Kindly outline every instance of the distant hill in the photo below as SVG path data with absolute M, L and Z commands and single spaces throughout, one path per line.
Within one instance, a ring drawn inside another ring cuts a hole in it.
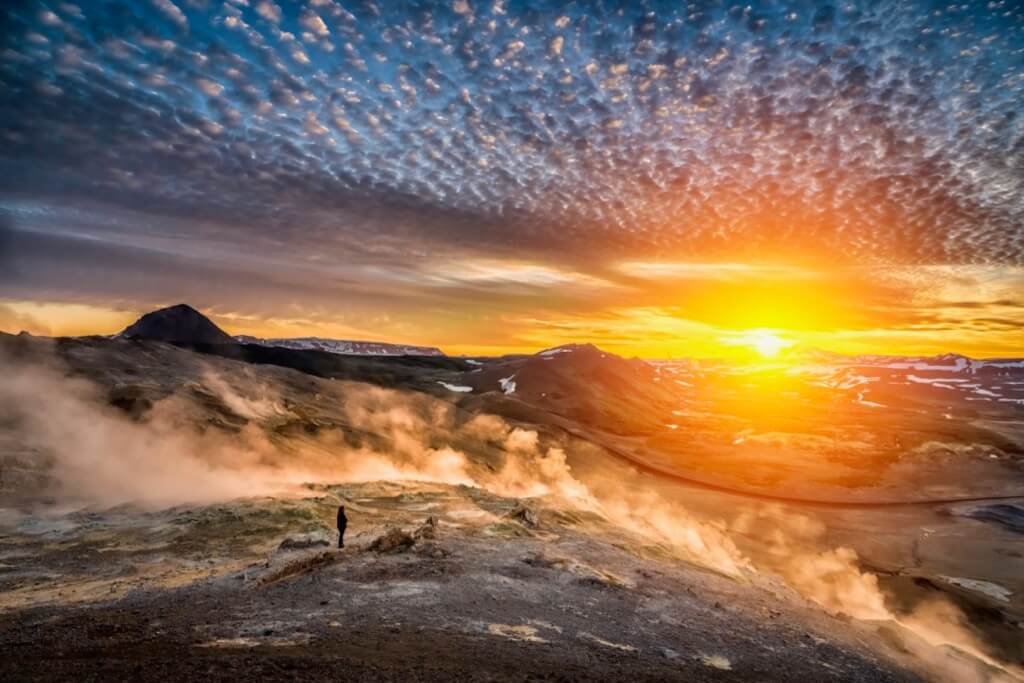
M 144 315 L 120 333 L 120 337 L 160 341 L 181 344 L 236 344 L 235 340 L 201 313 L 186 304 L 180 304 L 151 312 Z
M 496 359 L 462 374 L 453 386 L 470 388 L 474 394 L 500 393 L 513 400 L 544 408 L 560 415 L 595 425 L 600 425 L 602 429 L 619 434 L 645 433 L 655 428 L 661 429 L 666 415 L 678 406 L 678 398 L 672 386 L 662 382 L 655 367 L 641 359 L 627 359 L 605 351 L 591 344 L 568 344 L 527 356 L 515 356 Z
M 243 335 L 233 337 L 221 329 L 200 312 L 184 303 L 150 312 L 144 315 L 116 336 L 127 338 L 151 340 L 187 345 L 244 344 L 301 351 L 318 351 L 342 355 L 385 356 L 420 356 L 445 357 L 439 348 L 366 341 L 338 340 L 313 337 L 267 339 Z
M 265 339 L 249 336 L 241 335 L 234 338 L 238 343 L 301 350 L 315 350 L 344 355 L 368 355 L 391 356 L 407 355 L 422 356 L 445 356 L 439 348 L 377 342 L 327 339 L 314 337 L 294 338 Z
M 930 356 L 903 356 L 870 354 L 846 355 L 815 349 L 799 350 L 788 356 L 787 360 L 792 366 L 810 365 L 815 363 L 837 367 L 850 367 L 857 366 L 906 370 L 973 374 L 1003 370 L 1024 368 L 1024 359 L 1014 357 L 977 359 L 953 353 Z

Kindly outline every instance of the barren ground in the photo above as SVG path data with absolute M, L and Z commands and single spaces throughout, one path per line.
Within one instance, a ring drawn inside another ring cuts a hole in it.
M 732 579 L 679 560 L 665 547 L 647 544 L 593 516 L 556 510 L 532 500 L 538 525 L 511 515 L 519 504 L 472 488 L 414 484 L 368 484 L 331 487 L 318 496 L 286 501 L 267 499 L 141 515 L 126 509 L 71 519 L 60 517 L 48 528 L 37 520 L 7 519 L 2 546 L 0 644 L 6 654 L 1 665 L 4 680 L 71 678 L 97 680 L 125 674 L 152 680 L 208 675 L 226 677 L 244 674 L 285 680 L 306 675 L 413 680 L 575 679 L 720 680 L 916 680 L 911 661 L 897 652 L 879 657 L 886 639 L 900 638 L 892 627 L 860 624 L 826 614 L 776 581 L 759 576 Z M 338 496 L 346 499 L 351 520 L 347 548 L 276 549 L 286 536 L 298 541 L 334 540 L 327 525 Z M 438 525 L 408 548 L 376 553 L 367 546 L 391 527 L 418 530 L 430 516 Z

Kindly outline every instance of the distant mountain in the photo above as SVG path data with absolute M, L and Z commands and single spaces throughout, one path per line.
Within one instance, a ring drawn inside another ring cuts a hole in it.
M 195 309 L 184 303 L 150 312 L 144 315 L 116 336 L 120 337 L 151 340 L 182 344 L 245 344 L 301 351 L 308 350 L 320 351 L 343 355 L 388 356 L 419 356 L 446 357 L 439 348 L 365 341 L 337 340 L 312 337 L 267 339 L 243 335 L 232 337 Z
M 854 362 L 895 369 L 950 372 L 965 372 L 971 374 L 987 369 L 1024 368 L 1024 360 L 1013 358 L 974 359 L 956 354 L 944 354 L 935 356 L 925 357 L 862 356 L 852 357 Z
M 144 315 L 120 333 L 121 337 L 169 342 L 183 344 L 234 344 L 235 340 L 201 313 L 186 304 L 180 304 L 151 312 Z
M 605 351 L 591 344 L 568 344 L 542 351 L 531 356 L 515 356 L 496 359 L 462 374 L 454 386 L 471 388 L 474 394 L 503 394 L 513 400 L 541 407 L 561 415 L 596 425 L 607 431 L 621 434 L 640 433 L 662 425 L 660 419 L 678 405 L 678 398 L 673 387 L 659 377 L 657 367 L 639 359 L 627 359 Z
M 1019 410 L 1024 404 L 1024 358 L 999 358 L 975 359 L 952 353 L 930 356 L 846 355 L 815 349 L 802 349 L 761 364 L 733 363 L 721 361 L 695 363 L 683 361 L 658 361 L 653 363 L 664 376 L 688 393 L 691 400 L 703 400 L 708 397 L 724 397 L 737 392 L 737 386 L 756 386 L 756 377 L 770 370 L 790 383 L 788 401 L 806 400 L 824 388 L 829 398 L 819 394 L 815 405 L 824 405 L 823 401 L 836 400 L 857 406 L 857 410 L 905 412 L 914 415 L 931 414 L 947 420 L 984 414 L 997 415 L 1004 420 L 1004 410 Z
M 508 395 L 515 394 L 555 400 L 570 396 L 578 397 L 591 392 L 620 396 L 636 391 L 657 389 L 655 368 L 642 360 L 625 358 L 606 352 L 591 344 L 568 344 L 542 351 L 534 355 L 489 367 L 478 373 L 472 373 L 469 382 L 484 390 L 499 390 Z
M 813 349 L 798 352 L 790 357 L 791 361 L 795 360 L 799 363 L 819 363 L 832 366 L 862 366 L 900 370 L 906 370 L 963 373 L 972 374 L 985 370 L 992 370 L 1024 368 L 1024 358 L 1001 358 L 975 359 L 953 353 L 930 356 L 859 355 L 845 355 Z
M 446 356 L 439 348 L 377 342 L 327 339 L 314 337 L 274 339 L 266 339 L 243 335 L 239 335 L 234 338 L 238 343 L 301 350 L 315 350 L 344 355 L 409 356 Z

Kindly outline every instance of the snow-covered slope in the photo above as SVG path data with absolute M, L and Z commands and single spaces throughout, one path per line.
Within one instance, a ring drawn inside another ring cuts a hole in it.
M 405 355 L 428 356 L 445 356 L 439 348 L 365 341 L 341 340 L 326 339 L 314 337 L 279 339 L 265 339 L 243 335 L 235 336 L 236 341 L 243 344 L 254 344 L 264 346 L 285 348 L 297 350 L 316 350 L 345 355 L 369 355 L 386 356 Z
M 729 377 L 748 378 L 768 370 L 787 376 L 795 389 L 803 381 L 806 388 L 823 388 L 848 397 L 851 402 L 873 408 L 904 408 L 937 412 L 951 419 L 960 411 L 974 412 L 1002 408 L 1017 410 L 1024 405 L 1024 358 L 974 359 L 956 354 L 925 356 L 844 355 L 814 350 L 793 354 L 780 361 L 767 362 L 763 365 L 707 361 L 656 361 L 652 363 L 663 376 L 671 378 L 676 385 L 690 387 L 695 395 L 708 396 L 716 379 Z
M 983 369 L 1024 369 L 1024 360 L 1018 358 L 974 359 L 957 354 L 945 354 L 937 356 L 921 357 L 879 356 L 866 355 L 846 357 L 838 356 L 839 362 L 835 364 L 869 366 L 905 370 L 916 370 L 974 374 Z

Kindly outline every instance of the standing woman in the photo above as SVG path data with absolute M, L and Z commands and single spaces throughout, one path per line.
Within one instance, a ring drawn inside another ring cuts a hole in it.
M 347 524 L 347 519 L 344 504 L 338 507 L 337 516 L 337 526 L 339 534 L 338 548 L 344 548 L 344 536 Z

